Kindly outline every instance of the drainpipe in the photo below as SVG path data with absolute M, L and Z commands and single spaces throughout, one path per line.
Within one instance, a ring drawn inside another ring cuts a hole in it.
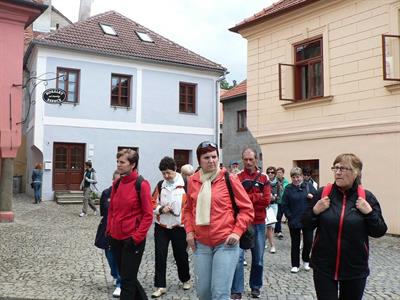
M 222 162 L 222 156 L 223 154 L 221 150 L 221 145 L 219 145 L 220 127 L 220 114 L 219 116 L 220 108 L 219 110 L 220 104 L 220 82 L 225 79 L 225 76 L 230 73 L 228 71 L 224 71 L 223 75 L 222 75 L 217 79 L 215 84 L 216 102 L 216 129 L 215 142 L 218 146 L 219 148 L 220 158 L 220 162 Z

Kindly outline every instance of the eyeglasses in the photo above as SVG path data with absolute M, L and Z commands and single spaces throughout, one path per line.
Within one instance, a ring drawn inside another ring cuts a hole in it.
M 267 171 L 267 174 L 275 174 L 275 172 L 273 171 Z
M 216 143 L 210 142 L 202 142 L 199 147 L 201 149 L 207 148 L 210 147 L 217 149 L 218 149 L 218 147 Z
M 336 173 L 336 172 L 341 171 L 339 172 L 349 171 L 353 169 L 351 168 L 341 166 L 340 167 L 338 166 L 335 166 L 331 167 L 331 170 Z

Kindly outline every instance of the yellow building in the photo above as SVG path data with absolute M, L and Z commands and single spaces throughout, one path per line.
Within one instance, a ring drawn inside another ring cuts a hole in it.
M 247 105 L 247 120 L 249 128 L 261 147 L 266 165 L 283 166 L 288 171 L 294 166 L 310 166 L 321 186 L 333 181 L 333 177 L 330 166 L 338 153 L 351 152 L 357 154 L 364 162 L 362 184 L 374 193 L 380 202 L 390 233 L 400 234 L 400 207 L 398 182 L 400 171 L 400 0 L 282 0 L 238 24 L 229 30 L 239 33 L 248 40 Z

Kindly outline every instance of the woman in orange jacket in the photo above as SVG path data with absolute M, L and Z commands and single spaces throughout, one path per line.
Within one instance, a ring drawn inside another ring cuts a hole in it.
M 217 144 L 210 142 L 201 142 L 196 152 L 200 168 L 188 181 L 188 196 L 184 211 L 184 224 L 187 235 L 187 241 L 194 254 L 194 266 L 195 270 L 197 295 L 200 300 L 224 300 L 229 299 L 232 282 L 239 255 L 239 238 L 254 218 L 254 211 L 251 201 L 239 180 L 236 176 L 231 175 L 230 179 L 235 199 L 239 212 L 236 219 L 225 178 L 226 169 L 219 169 L 219 156 Z

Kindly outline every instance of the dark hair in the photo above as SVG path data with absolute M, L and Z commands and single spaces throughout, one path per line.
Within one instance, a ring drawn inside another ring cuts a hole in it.
M 87 161 L 86 160 L 85 165 L 91 168 L 92 166 L 92 162 L 91 161 Z
M 285 173 L 285 169 L 282 167 L 278 167 L 276 170 L 278 171 L 276 172 L 281 171 L 283 172 L 281 173 Z
M 275 167 L 271 166 L 269 166 L 268 168 L 267 166 L 266 172 L 267 174 L 269 170 L 273 171 L 274 173 L 275 174 L 276 174 L 276 170 L 277 171 Z
M 196 151 L 197 159 L 200 164 L 200 156 L 204 154 L 210 152 L 215 151 L 217 152 L 217 156 L 219 157 L 219 153 L 217 144 L 207 141 L 203 141 L 205 142 L 200 143 L 197 148 Z
M 139 157 L 138 152 L 132 149 L 123 149 L 119 151 L 116 156 L 118 160 L 121 156 L 122 156 L 126 155 L 127 159 L 131 165 L 134 164 L 135 164 L 133 170 L 137 169 L 138 165 Z
M 312 171 L 311 170 L 309 167 L 304 167 L 303 169 L 302 167 L 303 175 L 307 176 L 311 176 Z
M 163 158 L 162 158 L 159 164 L 159 169 L 160 171 L 164 171 L 169 170 L 176 171 L 176 163 L 174 159 L 170 157 L 166 156 Z
M 247 147 L 243 149 L 242 153 L 242 157 L 243 159 L 243 155 L 246 151 L 250 150 L 249 151 L 253 152 L 254 156 L 254 157 L 257 161 L 257 151 L 254 149 L 250 147 Z

